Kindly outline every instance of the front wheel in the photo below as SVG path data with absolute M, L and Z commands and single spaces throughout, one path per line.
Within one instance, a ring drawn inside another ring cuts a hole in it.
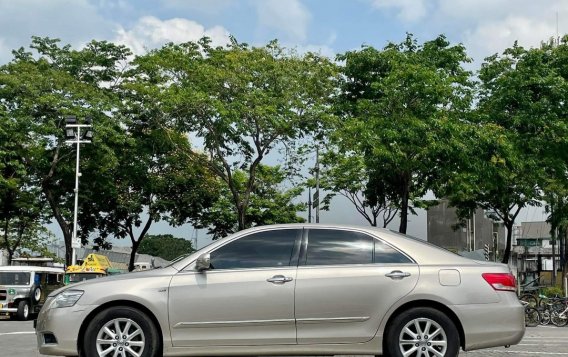
M 399 357 L 414 357 L 425 356 L 454 357 L 458 356 L 460 345 L 459 335 L 456 327 L 452 320 L 443 313 L 435 309 L 424 307 L 422 308 L 412 308 L 400 314 L 393 320 L 388 329 L 385 347 L 387 355 Z
M 16 315 L 18 320 L 22 321 L 26 321 L 29 319 L 30 315 L 30 306 L 28 302 L 24 300 L 22 300 L 18 303 Z
M 156 328 L 147 315 L 137 309 L 125 307 L 112 307 L 102 311 L 96 315 L 88 325 L 84 338 L 84 348 L 85 356 L 110 356 L 133 357 L 151 357 L 158 356 L 159 342 L 159 336 Z
M 551 320 L 553 324 L 559 327 L 562 327 L 568 324 L 568 316 L 566 313 L 562 314 L 562 312 L 554 311 L 551 314 Z

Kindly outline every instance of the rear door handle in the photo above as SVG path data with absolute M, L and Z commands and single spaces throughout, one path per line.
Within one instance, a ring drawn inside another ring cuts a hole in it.
M 286 277 L 282 275 L 276 275 L 271 278 L 267 279 L 267 283 L 268 282 L 275 284 L 284 284 L 284 283 L 292 281 L 294 279 L 291 277 Z
M 399 270 L 396 270 L 389 273 L 385 274 L 385 276 L 390 278 L 394 280 L 398 280 L 411 276 L 411 274 L 407 272 L 403 272 Z

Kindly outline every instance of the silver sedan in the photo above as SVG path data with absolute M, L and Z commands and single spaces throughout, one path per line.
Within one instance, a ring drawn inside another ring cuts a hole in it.
M 457 356 L 459 351 L 518 344 L 525 332 L 523 308 L 515 294 L 516 282 L 506 265 L 469 260 L 415 238 L 382 229 L 359 227 L 296 224 L 258 227 L 237 233 L 160 269 L 102 278 L 68 286 L 51 294 L 38 316 L 37 339 L 40 353 L 58 355 L 150 357 L 159 356 L 281 355 L 386 354 L 390 356 Z

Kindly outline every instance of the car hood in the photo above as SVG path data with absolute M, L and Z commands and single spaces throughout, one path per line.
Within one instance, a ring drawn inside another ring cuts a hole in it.
M 71 284 L 63 287 L 51 293 L 50 296 L 54 296 L 66 290 L 71 289 L 83 290 L 88 289 L 96 289 L 103 285 L 113 282 L 120 281 L 130 281 L 134 279 L 142 279 L 150 277 L 171 276 L 179 271 L 172 267 L 166 267 L 157 269 L 126 273 L 122 274 L 114 275 L 93 279 Z

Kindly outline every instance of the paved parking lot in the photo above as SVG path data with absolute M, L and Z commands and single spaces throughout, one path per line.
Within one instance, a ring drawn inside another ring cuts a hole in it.
M 527 333 L 520 344 L 507 349 L 503 348 L 496 348 L 464 353 L 462 352 L 459 356 L 476 357 L 526 357 L 549 356 L 568 356 L 568 327 L 561 328 L 553 327 L 540 327 L 527 328 Z M 35 333 L 31 321 L 26 322 L 12 321 L 4 319 L 0 319 L 0 356 L 6 356 L 29 357 L 37 357 L 44 356 L 39 354 L 36 347 Z

